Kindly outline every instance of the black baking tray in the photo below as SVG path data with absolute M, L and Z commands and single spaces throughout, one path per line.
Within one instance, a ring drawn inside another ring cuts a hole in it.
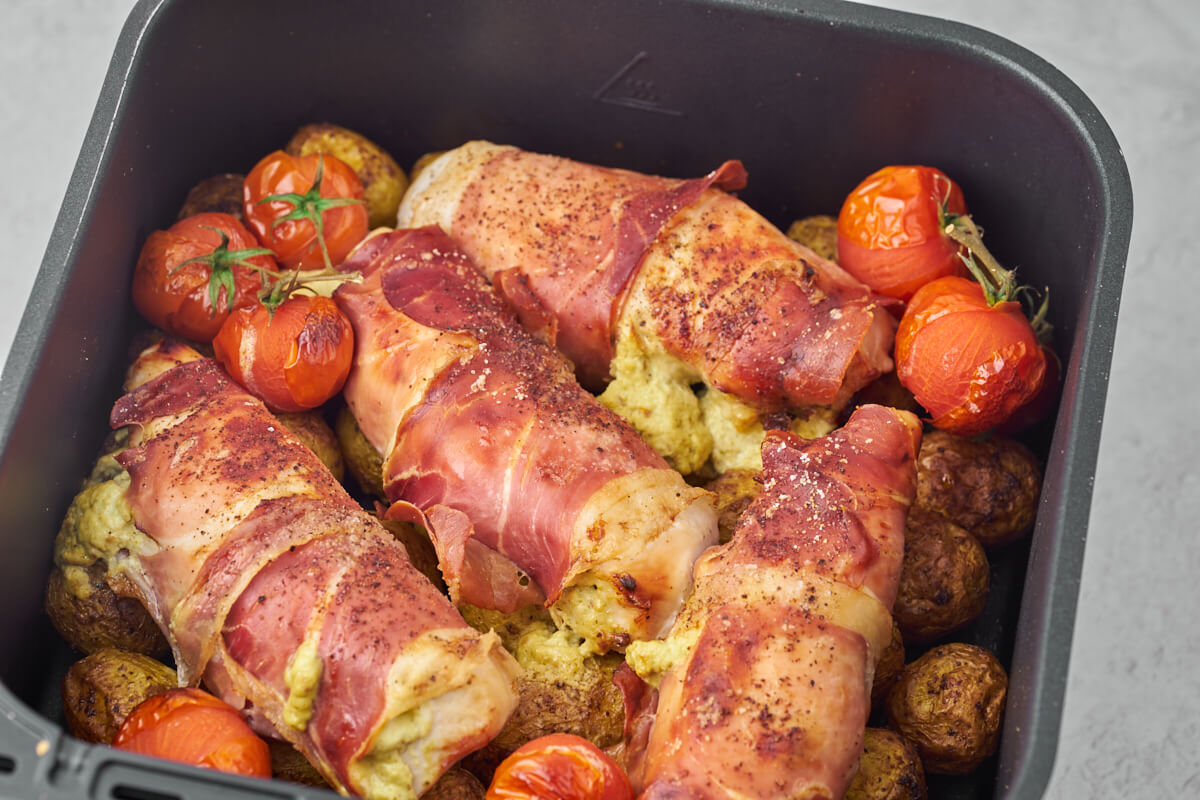
M 246 170 L 305 121 L 333 121 L 362 131 L 405 162 L 479 137 L 599 163 L 676 176 L 701 175 L 731 156 L 745 161 L 751 177 L 743 198 L 782 227 L 799 215 L 836 212 L 846 191 L 883 163 L 930 163 L 956 177 L 997 255 L 1028 282 L 1050 287 L 1056 348 L 1064 362 L 1063 394 L 1056 418 L 1031 441 L 1045 461 L 1046 481 L 1033 537 L 995 559 L 990 607 L 967 637 L 996 649 L 1010 666 L 1011 685 L 1001 752 L 971 778 L 931 782 L 933 797 L 1040 798 L 1051 774 L 1057 742 L 1110 359 L 1132 214 L 1130 182 L 1118 144 L 1097 109 L 1067 78 L 1032 53 L 993 35 L 963 25 L 841 2 L 607 0 L 600 2 L 429 0 L 255 0 L 142 0 L 125 24 L 0 386 L 0 579 L 6 602 L 0 621 L 0 797 L 99 798 L 299 797 L 322 792 L 288 784 L 229 777 L 83 744 L 62 732 L 57 683 L 73 656 L 52 630 L 41 606 L 57 524 L 101 444 L 136 320 L 127 292 L 136 254 L 148 232 L 170 224 L 188 187 L 209 174 Z

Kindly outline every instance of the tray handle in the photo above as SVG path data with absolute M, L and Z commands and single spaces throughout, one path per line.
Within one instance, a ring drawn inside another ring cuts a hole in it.
M 0 800 L 37 797 L 41 800 L 266 800 L 337 800 L 338 796 L 331 791 L 295 784 L 242 777 L 151 758 L 81 741 L 65 735 L 60 727 L 27 707 L 0 682 Z

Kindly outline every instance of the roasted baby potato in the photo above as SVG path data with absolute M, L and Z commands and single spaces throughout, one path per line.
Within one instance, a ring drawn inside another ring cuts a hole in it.
M 344 479 L 345 468 L 341 449 L 333 431 L 317 410 L 294 413 L 275 413 L 276 418 L 281 422 L 304 444 L 313 451 L 339 482 Z
M 859 405 L 877 404 L 908 411 L 923 417 L 926 413 L 916 401 L 911 392 L 902 385 L 893 370 L 885 373 L 859 390 L 843 410 L 843 422 Z
M 806 246 L 825 259 L 837 262 L 837 222 L 834 217 L 826 215 L 817 215 L 796 220 L 789 227 L 787 231 L 788 237 Z
M 935 647 L 907 666 L 889 695 L 886 710 L 890 726 L 915 745 L 926 770 L 931 773 L 960 775 L 969 773 L 996 750 L 1006 697 L 1008 680 L 1005 670 L 993 654 L 984 648 L 963 643 L 951 643 Z
M 334 430 L 344 461 L 346 469 L 359 485 L 363 492 L 379 499 L 386 499 L 382 482 L 382 457 L 366 438 L 349 408 L 344 406 L 339 410 L 334 423 Z
M 329 784 L 321 774 L 305 757 L 289 743 L 273 739 L 268 739 L 273 777 L 302 785 L 328 788 Z M 421 796 L 423 800 L 484 800 L 485 789 L 474 776 L 460 767 L 452 767 L 432 786 Z
M 431 151 L 420 156 L 414 163 L 409 173 L 410 181 L 415 182 L 419 173 L 426 167 L 442 155 L 447 151 Z
M 465 769 L 458 767 L 453 767 L 447 771 L 421 796 L 422 800 L 484 800 L 486 791 L 482 783 L 473 775 Z
M 102 561 L 98 561 L 86 570 L 87 588 L 82 591 L 72 587 L 59 567 L 53 567 L 48 582 L 45 603 L 46 612 L 55 628 L 73 647 L 85 653 L 93 653 L 110 647 L 154 657 L 164 657 L 169 651 L 169 645 L 151 616 L 138 600 L 116 595 L 105 580 L 107 565 Z
M 527 605 L 510 614 L 493 609 L 487 609 L 464 603 L 458 609 L 466 622 L 479 631 L 494 631 L 499 637 L 504 648 L 511 653 L 516 653 L 522 634 L 534 628 L 553 627 L 554 623 L 547 609 L 538 605 Z
M 188 193 L 176 218 L 180 220 L 204 212 L 217 212 L 232 215 L 240 221 L 244 219 L 243 206 L 243 192 L 244 174 L 226 173 L 207 178 L 194 186 Z
M 899 734 L 891 730 L 879 728 L 867 728 L 864 733 L 864 745 L 857 774 L 844 795 L 844 800 L 924 800 L 927 796 L 924 771 L 916 749 Z
M 269 738 L 267 742 L 270 754 L 272 773 L 275 778 L 304 785 L 318 787 L 328 787 L 328 783 L 318 770 L 290 743 Z
M 165 655 L 170 648 L 151 616 L 137 600 L 117 594 L 109 583 L 107 558 L 94 551 L 88 543 L 109 536 L 109 527 L 118 527 L 124 517 L 114 496 L 120 490 L 110 481 L 124 471 L 109 451 L 98 460 L 82 489 L 70 506 L 55 541 L 55 565 L 50 572 L 45 600 L 45 610 L 59 633 L 76 648 L 88 654 L 109 647 L 155 656 Z M 124 447 L 124 438 L 114 434 L 106 443 L 115 452 Z
M 89 742 L 110 744 L 128 714 L 146 699 L 178 685 L 176 672 L 149 656 L 106 647 L 97 651 L 75 663 L 68 669 L 62 685 L 64 715 L 68 730 L 75 736 Z
M 715 494 L 715 505 L 718 515 L 719 541 L 724 544 L 729 541 L 740 517 L 750 503 L 762 490 L 760 472 L 753 470 L 734 467 L 703 486 Z
M 893 615 L 906 642 L 916 644 L 932 642 L 968 624 L 983 611 L 988 596 L 990 573 L 988 561 L 982 545 L 964 529 L 942 516 L 926 509 L 913 508 L 908 515 L 903 561 Z
M 319 153 L 332 155 L 344 162 L 356 173 L 362 183 L 370 227 L 395 226 L 398 208 L 409 181 L 402 169 L 387 151 L 359 133 L 328 123 L 313 123 L 301 127 L 286 145 L 285 152 L 293 156 L 306 156 Z
M 871 703 L 872 709 L 881 709 L 891 689 L 903 670 L 905 661 L 905 651 L 903 639 L 899 626 L 893 618 L 892 635 L 889 644 L 881 653 L 877 662 L 871 690 Z
M 918 459 L 918 487 L 914 506 L 939 513 L 966 529 L 986 547 L 996 547 L 1016 540 L 1030 531 L 1034 523 L 1042 476 L 1036 457 L 1027 447 L 1015 441 L 998 437 L 981 442 L 941 431 L 933 431 L 923 438 Z
M 582 639 L 573 633 L 557 630 L 544 608 L 530 606 L 509 615 L 464 605 L 460 610 L 468 623 L 480 630 L 495 630 L 525 671 L 516 683 L 520 698 L 517 708 L 497 737 L 484 748 L 466 759 L 465 765 L 484 782 L 490 782 L 494 770 L 505 757 L 530 740 L 551 733 L 571 733 L 587 739 L 602 748 L 612 747 L 623 738 L 624 710 L 622 694 L 612 681 L 613 674 L 623 661 L 619 653 L 586 656 L 581 649 Z
M 53 625 L 71 645 L 87 654 L 106 648 L 115 648 L 157 657 L 169 653 L 169 646 L 153 619 L 140 602 L 132 598 L 132 589 L 123 577 L 109 575 L 107 557 L 126 543 L 132 529 L 119 480 L 126 473 L 114 457 L 127 446 L 128 432 L 122 429 L 110 433 L 105 442 L 103 452 L 68 509 L 54 542 L 54 563 L 47 585 L 45 609 Z

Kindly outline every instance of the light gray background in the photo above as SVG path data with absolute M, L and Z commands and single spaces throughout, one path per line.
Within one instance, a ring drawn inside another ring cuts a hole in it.
M 1060 746 L 1048 798 L 1200 798 L 1200 525 L 1200 494 L 1197 333 L 1195 308 L 1200 299 L 1200 22 L 1200 4 L 1192 0 L 992 0 L 882 0 L 881 5 L 958 20 L 990 30 L 1037 52 L 1074 80 L 1097 105 L 1121 141 L 1134 183 L 1135 215 L 1080 594 Z M 0 27 L 0 240 L 4 245 L 0 274 L 0 357 L 6 355 L 49 236 L 121 26 L 134 0 L 2 0 L 4 25 Z

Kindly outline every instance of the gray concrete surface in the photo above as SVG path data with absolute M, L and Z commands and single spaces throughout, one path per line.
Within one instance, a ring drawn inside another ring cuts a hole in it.
M 1047 797 L 1062 800 L 1081 798 L 1200 798 L 1200 525 L 1200 424 L 1195 410 L 1199 388 L 1195 305 L 1200 296 L 1200 202 L 1200 5 L 1192 0 L 1161 0 L 1135 3 L 1112 0 L 1028 0 L 984 3 L 959 0 L 883 0 L 880 4 L 966 22 L 998 33 L 1040 54 L 1072 78 L 1096 102 L 1122 144 L 1132 174 L 1136 210 L 1095 489 L 1058 758 Z M 0 238 L 6 246 L 0 272 L 0 356 L 6 354 L 48 238 L 121 24 L 133 0 L 5 0 L 0 55 Z

